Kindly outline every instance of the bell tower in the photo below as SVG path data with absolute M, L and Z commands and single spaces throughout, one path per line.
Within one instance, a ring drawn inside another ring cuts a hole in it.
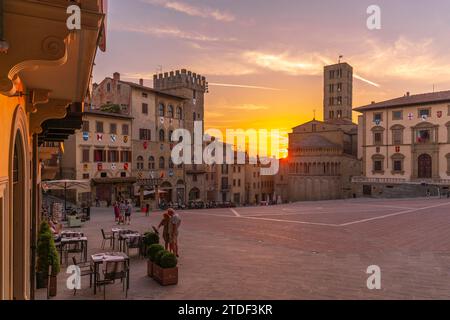
M 340 63 L 333 65 L 325 66 L 324 71 L 324 120 L 327 121 L 341 119 L 352 121 L 353 87 L 353 68 L 347 62 Z

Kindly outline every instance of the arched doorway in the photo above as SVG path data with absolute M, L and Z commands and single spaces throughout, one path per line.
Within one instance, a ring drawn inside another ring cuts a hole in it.
M 184 204 L 185 202 L 185 184 L 183 180 L 179 180 L 177 181 L 176 192 L 176 202 L 178 202 L 180 204 Z
M 26 298 L 25 294 L 26 288 L 26 278 L 27 270 L 25 270 L 26 262 L 26 254 L 27 250 L 25 240 L 25 231 L 26 221 L 25 214 L 26 210 L 25 205 L 25 198 L 26 192 L 25 183 L 26 179 L 25 166 L 25 151 L 21 132 L 17 132 L 15 136 L 13 151 L 12 168 L 12 192 L 12 222 L 13 226 L 12 231 L 12 263 L 13 267 L 12 271 L 13 275 L 13 300 L 22 300 Z
M 418 161 L 418 178 L 423 179 L 431 179 L 432 177 L 432 158 L 429 154 L 423 154 L 419 156 Z
M 162 183 L 159 189 L 160 189 L 161 195 L 160 194 L 160 199 L 167 203 L 172 202 L 172 194 L 173 190 L 172 186 L 169 181 L 168 183 L 167 181 L 163 183 Z
M 195 201 L 200 199 L 200 190 L 198 188 L 194 188 L 190 190 L 189 195 L 189 200 L 191 201 Z

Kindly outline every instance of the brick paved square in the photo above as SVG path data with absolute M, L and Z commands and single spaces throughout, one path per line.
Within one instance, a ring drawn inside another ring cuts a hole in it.
M 248 207 L 231 209 L 189 210 L 179 212 L 183 220 L 180 235 L 181 257 L 179 262 L 180 280 L 178 286 L 162 287 L 146 276 L 146 260 L 135 257 L 131 259 L 131 281 L 128 299 L 370 299 L 450 299 L 450 202 L 446 199 L 424 199 L 376 200 L 359 199 L 336 201 L 308 202 L 266 207 Z M 94 208 L 91 220 L 82 229 L 89 239 L 89 254 L 102 252 L 100 228 L 107 230 L 114 226 L 113 209 L 100 209 Z M 87 279 L 83 279 L 82 288 L 75 297 L 65 286 L 67 276 L 64 268 L 59 276 L 58 299 L 104 299 L 101 292 L 94 296 Z M 143 232 L 158 224 L 162 213 L 154 212 L 148 218 L 135 211 L 130 228 Z M 370 265 L 377 265 L 381 268 L 382 290 L 369 290 L 365 284 L 369 275 L 365 272 Z M 108 286 L 107 299 L 125 299 L 121 286 Z M 38 290 L 38 298 L 45 299 L 45 290 Z

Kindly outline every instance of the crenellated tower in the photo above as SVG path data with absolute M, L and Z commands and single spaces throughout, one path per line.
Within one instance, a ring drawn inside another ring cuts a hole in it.
M 193 130 L 194 121 L 204 121 L 204 116 L 205 112 L 204 107 L 204 101 L 205 95 L 208 91 L 208 84 L 205 77 L 187 70 L 183 69 L 181 70 L 167 72 L 154 75 L 153 82 L 154 89 L 164 92 L 183 97 L 187 100 L 184 105 L 184 117 L 187 130 Z

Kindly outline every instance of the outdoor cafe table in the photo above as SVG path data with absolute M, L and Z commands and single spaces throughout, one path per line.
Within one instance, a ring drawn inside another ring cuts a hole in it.
M 139 233 L 136 232 L 132 233 L 119 233 L 118 239 L 119 243 L 119 251 L 124 251 L 125 249 L 125 242 L 134 238 L 140 238 L 143 236 Z
M 62 264 L 62 254 L 64 251 L 64 247 L 67 245 L 75 244 L 79 244 L 81 246 L 82 252 L 82 258 L 83 262 L 87 262 L 87 256 L 88 238 L 86 237 L 64 237 L 66 238 L 61 238 L 60 253 L 60 260 Z
M 132 233 L 134 232 L 128 229 L 123 228 L 113 227 L 111 230 L 111 231 L 113 238 L 113 250 L 115 249 L 115 245 L 116 235 L 118 239 L 120 235 L 120 234 L 125 233 Z
M 99 273 L 99 265 L 108 262 L 118 262 L 125 261 L 126 265 L 127 274 L 126 276 L 126 280 L 127 290 L 129 287 L 129 258 L 125 253 L 121 252 L 109 252 L 107 253 L 101 253 L 92 255 L 91 257 L 94 267 L 94 294 L 96 294 L 97 289 L 97 285 Z
M 67 230 L 62 230 L 60 234 L 62 238 L 71 237 L 83 237 L 84 235 L 84 233 L 79 231 Z

